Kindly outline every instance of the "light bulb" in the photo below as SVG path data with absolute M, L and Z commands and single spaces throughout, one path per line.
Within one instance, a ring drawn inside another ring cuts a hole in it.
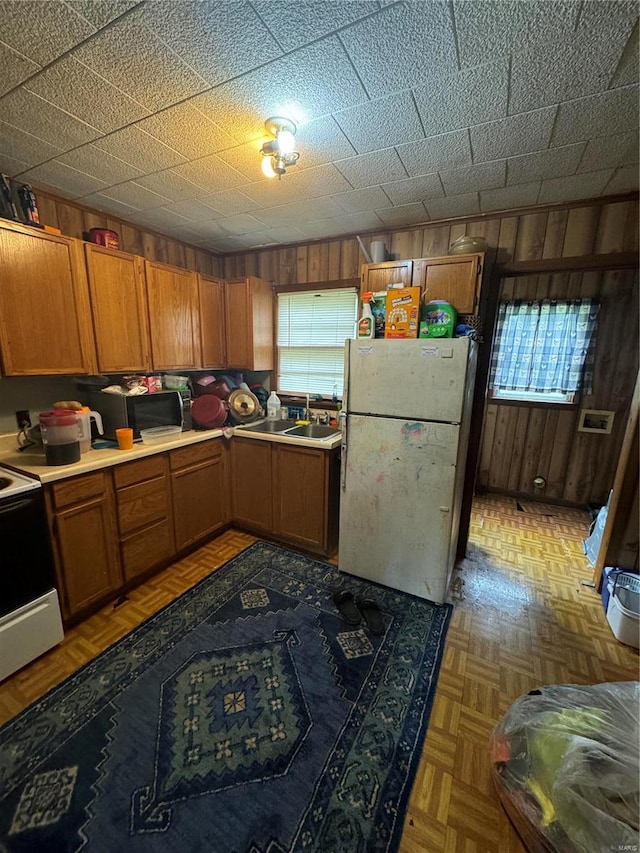
M 273 169 L 272 156 L 264 156 L 262 162 L 262 170 L 264 175 L 268 178 L 273 178 L 277 177 L 277 173 Z
M 277 134 L 277 142 L 279 150 L 281 154 L 288 154 L 293 152 L 295 143 L 293 133 L 288 130 L 279 130 Z

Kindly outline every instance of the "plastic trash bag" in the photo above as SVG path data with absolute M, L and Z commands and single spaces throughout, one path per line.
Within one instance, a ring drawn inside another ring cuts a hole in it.
M 621 682 L 592 685 L 550 685 L 516 700 L 491 734 L 490 747 L 494 781 L 504 807 L 530 849 L 537 851 L 600 853 L 607 851 L 638 850 L 640 805 L 639 766 L 640 757 L 638 712 L 640 699 L 640 682 Z

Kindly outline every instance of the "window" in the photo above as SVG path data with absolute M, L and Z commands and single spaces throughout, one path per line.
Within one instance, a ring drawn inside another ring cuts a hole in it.
M 334 393 L 341 398 L 343 388 L 344 356 L 344 339 L 355 337 L 358 305 L 358 296 L 355 289 L 341 289 L 278 294 L 278 328 L 277 332 L 278 362 L 277 387 L 279 391 L 302 394 L 316 394 L 331 397 Z
M 560 301 L 504 302 L 500 304 L 491 366 L 490 385 L 492 396 L 505 399 L 538 400 L 548 402 L 571 402 L 577 392 L 591 394 L 598 303 L 589 299 L 570 301 Z

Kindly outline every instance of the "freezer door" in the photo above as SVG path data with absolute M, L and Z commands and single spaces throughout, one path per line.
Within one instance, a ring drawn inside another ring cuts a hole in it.
M 470 361 L 469 354 L 472 343 L 469 338 L 453 339 L 369 340 L 347 340 L 345 358 L 347 397 L 346 408 L 349 413 L 368 414 L 461 423 L 464 393 Z
M 436 602 L 444 601 L 450 561 L 455 551 L 450 546 L 453 533 L 454 489 L 456 458 L 460 428 L 452 424 L 436 424 L 395 419 L 349 415 L 347 422 L 347 441 L 343 491 L 340 508 L 339 568 L 343 571 Z

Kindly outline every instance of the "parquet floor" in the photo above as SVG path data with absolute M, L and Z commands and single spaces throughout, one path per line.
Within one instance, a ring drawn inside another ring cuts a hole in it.
M 492 785 L 486 745 L 491 729 L 518 696 L 543 683 L 583 683 L 638 679 L 638 653 L 616 642 L 605 619 L 599 597 L 583 584 L 591 582 L 591 571 L 580 545 L 588 530 L 589 518 L 585 512 L 521 502 L 522 512 L 513 499 L 488 496 L 475 499 L 468 556 L 454 575 L 450 600 L 455 604 L 428 732 L 406 819 L 400 853 L 517 853 L 524 850 L 500 806 Z M 117 608 L 106 607 L 67 633 L 61 645 L 0 685 L 0 723 L 6 721 L 152 614 L 255 540 L 251 535 L 231 530 L 130 593 L 129 600 Z

